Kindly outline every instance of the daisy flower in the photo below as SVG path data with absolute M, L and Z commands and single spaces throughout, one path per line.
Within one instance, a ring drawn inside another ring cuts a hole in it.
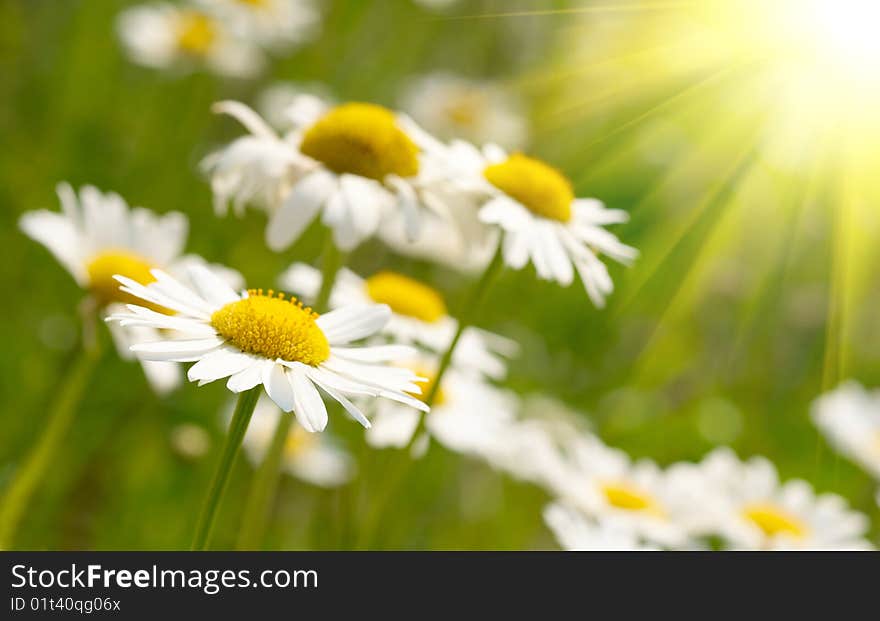
M 354 464 L 349 454 L 337 445 L 325 434 L 310 434 L 301 425 L 293 424 L 283 445 L 281 468 L 291 475 L 308 483 L 321 487 L 336 487 L 344 484 L 350 480 L 354 473 Z M 262 463 L 272 439 L 281 416 L 285 415 L 271 399 L 261 396 L 257 404 L 250 424 L 243 441 L 243 447 L 251 463 L 256 466 Z
M 483 459 L 493 466 L 503 463 L 505 429 L 514 422 L 517 403 L 514 395 L 489 384 L 477 377 L 451 369 L 444 376 L 442 384 L 436 392 L 431 411 L 425 418 L 426 437 L 413 440 L 419 421 L 419 412 L 390 403 L 379 403 L 372 419 L 373 426 L 366 433 L 366 441 L 375 448 L 404 448 L 412 443 L 416 454 L 422 453 L 427 447 L 429 437 L 434 439 L 449 450 Z M 429 360 L 414 360 L 410 362 L 420 375 L 429 379 L 424 394 L 430 393 L 432 375 L 424 370 L 429 367 Z
M 365 279 L 342 267 L 337 274 L 329 302 L 331 308 L 369 304 L 386 304 L 393 312 L 382 332 L 393 342 L 423 347 L 435 353 L 441 353 L 449 343 L 457 328 L 457 321 L 449 315 L 442 295 L 430 286 L 404 275 L 385 270 Z M 495 379 L 502 379 L 506 374 L 506 358 L 518 352 L 516 343 L 498 335 L 470 327 L 465 329 L 455 353 L 454 363 L 459 369 L 476 371 Z M 294 263 L 280 276 L 280 285 L 286 290 L 294 291 L 307 300 L 313 300 L 321 288 L 322 277 L 320 271 L 306 264 Z
M 625 529 L 643 539 L 666 547 L 679 548 L 689 546 L 691 534 L 703 523 L 695 511 L 702 501 L 704 490 L 700 480 L 690 472 L 665 473 L 657 464 L 649 460 L 632 461 L 623 451 L 606 446 L 595 436 L 583 435 L 571 440 L 566 448 L 569 467 L 552 472 L 549 483 L 558 498 L 596 520 L 613 524 L 616 528 Z
M 332 98 L 328 87 L 320 83 L 300 83 L 281 81 L 272 84 L 261 91 L 257 98 L 257 111 L 272 127 L 280 132 L 285 132 L 294 128 L 295 120 L 302 116 L 315 117 L 320 115 Z
M 407 86 L 401 99 L 401 108 L 425 129 L 442 140 L 462 139 L 479 144 L 493 142 L 512 149 L 523 147 L 526 143 L 528 131 L 521 104 L 516 98 L 494 83 L 470 79 L 446 72 L 436 72 L 413 79 Z
M 420 394 L 419 377 L 407 369 L 383 364 L 412 354 L 407 348 L 399 346 L 356 347 L 351 342 L 374 335 L 390 318 L 389 307 L 380 305 L 345 307 L 320 316 L 294 299 L 285 299 L 283 294 L 253 290 L 239 293 L 210 271 L 199 265 L 189 269 L 190 287 L 159 270 L 150 271 L 155 281 L 145 286 L 126 276 L 117 276 L 122 291 L 139 299 L 139 304 L 128 304 L 128 312 L 114 314 L 109 319 L 125 326 L 146 326 L 161 330 L 173 330 L 178 337 L 135 344 L 130 349 L 145 360 L 196 362 L 187 372 L 189 380 L 204 384 L 228 377 L 227 388 L 234 393 L 242 393 L 262 384 L 270 398 L 285 412 L 295 411 L 297 419 L 308 432 L 322 431 L 327 423 L 327 411 L 319 390 L 341 404 L 352 417 L 368 428 L 368 419 L 348 398 L 355 396 L 384 397 L 427 412 L 425 404 L 411 395 Z M 175 312 L 170 315 L 155 312 L 149 306 L 158 306 Z
M 876 478 L 880 480 L 880 392 L 876 391 L 869 392 L 853 380 L 816 399 L 811 412 L 813 420 L 829 441 L 838 451 L 855 461 Z
M 514 269 L 521 269 L 531 260 L 540 278 L 557 282 L 564 286 L 571 285 L 577 272 L 592 302 L 600 308 L 613 289 L 613 282 L 598 255 L 603 255 L 625 264 L 631 263 L 639 254 L 602 227 L 606 225 L 625 222 L 628 216 L 624 211 L 607 209 L 599 200 L 575 198 L 571 183 L 560 171 L 539 160 L 520 153 L 508 154 L 496 145 L 489 145 L 480 150 L 465 141 L 454 141 L 445 152 L 447 163 L 442 167 L 459 190 L 478 198 L 480 206 L 478 216 L 482 223 L 503 230 L 502 251 L 505 264 Z
M 192 70 L 201 66 L 221 75 L 243 78 L 251 77 L 260 71 L 264 64 L 263 54 L 255 44 L 236 35 L 215 12 L 161 3 L 131 7 L 120 14 L 117 23 L 118 34 L 132 61 L 151 68 Z
M 318 32 L 321 16 L 312 0 L 196 0 L 195 4 L 214 14 L 219 15 L 232 31 L 242 39 L 255 42 L 264 48 L 285 51 L 312 40 Z
M 658 548 L 641 543 L 636 535 L 628 530 L 612 523 L 593 522 L 578 511 L 560 503 L 553 503 L 545 508 L 543 515 L 545 523 L 553 533 L 562 549 L 568 551 L 654 551 Z
M 849 509 L 843 498 L 833 494 L 816 494 L 808 482 L 794 479 L 781 484 L 775 466 L 766 458 L 754 457 L 742 463 L 730 449 L 716 449 L 699 464 L 708 485 L 714 492 L 716 531 L 735 548 L 757 550 L 847 550 L 872 549 L 871 544 L 863 538 L 868 528 L 868 521 L 865 516 Z
M 182 255 L 188 229 L 186 216 L 176 211 L 160 215 L 140 207 L 130 208 L 123 198 L 113 192 L 103 193 L 91 186 L 82 187 L 78 196 L 68 184 L 62 183 L 56 187 L 62 209 L 61 213 L 44 210 L 27 212 L 20 218 L 20 226 L 24 233 L 45 246 L 73 277 L 79 286 L 88 292 L 90 305 L 97 307 L 105 314 L 121 310 L 124 304 L 136 301 L 133 297 L 121 291 L 113 276 L 120 273 L 139 283 L 145 284 L 154 280 L 149 270 L 158 267 L 177 274 L 193 264 L 205 264 L 201 258 Z M 156 392 L 164 394 L 181 383 L 179 365 L 169 363 L 142 361 L 145 375 Z M 160 333 L 154 328 L 138 326 L 127 329 L 111 326 L 111 334 L 120 355 L 125 359 L 135 359 L 128 347 L 135 341 L 157 339 Z M 236 285 L 241 278 L 237 273 L 212 266 L 221 276 Z
M 266 235 L 267 245 L 278 252 L 291 245 L 320 213 L 322 223 L 332 230 L 335 245 L 346 252 L 377 232 L 381 221 L 391 212 L 399 210 L 405 220 L 407 233 L 412 240 L 419 236 L 422 212 L 426 209 L 442 212 L 446 207 L 432 190 L 445 176 L 421 165 L 422 149 L 442 149 L 439 143 L 407 118 L 375 104 L 353 102 L 334 106 L 316 106 L 314 97 L 305 101 L 295 100 L 288 112 L 294 129 L 282 138 L 252 109 L 237 102 L 221 102 L 213 107 L 216 112 L 229 114 L 241 122 L 252 134 L 249 142 L 240 139 L 208 157 L 202 165 L 210 176 L 216 205 L 221 206 L 230 200 L 239 206 L 259 198 L 270 214 Z

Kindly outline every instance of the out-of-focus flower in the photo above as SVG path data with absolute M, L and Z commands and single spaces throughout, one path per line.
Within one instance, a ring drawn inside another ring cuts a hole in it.
M 346 103 L 333 107 L 316 105 L 314 96 L 304 100 L 297 99 L 288 110 L 294 129 L 282 139 L 254 112 L 238 102 L 223 102 L 215 106 L 215 111 L 232 115 L 251 132 L 251 140 L 240 139 L 206 158 L 203 166 L 211 176 L 216 204 L 221 206 L 231 199 L 239 206 L 259 198 L 271 213 L 266 232 L 267 246 L 277 251 L 288 248 L 320 213 L 322 223 L 332 230 L 335 244 L 343 250 L 350 250 L 376 233 L 383 219 L 398 213 L 403 218 L 409 239 L 417 239 L 421 232 L 422 215 L 426 210 L 444 214 L 446 207 L 434 190 L 446 177 L 422 164 L 422 150 L 438 151 L 445 147 L 408 119 L 379 105 L 364 103 Z
M 312 0 L 195 0 L 195 5 L 219 17 L 228 28 L 243 40 L 252 41 L 264 48 L 282 51 L 287 51 L 311 40 L 316 36 L 320 28 L 321 16 Z
M 576 271 L 594 305 L 603 306 L 607 295 L 613 291 L 613 283 L 604 264 L 597 257 L 601 254 L 625 264 L 632 262 L 638 254 L 634 248 L 625 245 L 603 227 L 610 224 L 625 222 L 628 214 L 620 210 L 608 209 L 597 199 L 578 199 L 574 195 L 571 183 L 562 173 L 541 161 L 519 153 L 508 155 L 498 145 L 488 145 L 481 150 L 464 141 L 454 141 L 443 155 L 449 159 L 445 169 L 451 183 L 456 184 L 460 190 L 480 198 L 479 218 L 482 222 L 503 231 L 503 259 L 510 268 L 521 269 L 531 260 L 540 278 L 555 281 L 564 286 L 572 284 Z
M 341 404 L 350 415 L 367 427 L 370 423 L 360 410 L 348 400 L 350 396 L 386 397 L 427 412 L 425 404 L 411 395 L 420 393 L 417 376 L 409 370 L 391 366 L 385 363 L 413 355 L 408 348 L 400 346 L 356 347 L 351 342 L 371 336 L 381 329 L 391 315 L 388 307 L 379 305 L 341 308 L 321 316 L 296 301 L 270 291 L 252 290 L 239 294 L 212 272 L 199 265 L 188 269 L 191 286 L 185 285 L 160 270 L 152 270 L 153 282 L 145 286 L 130 278 L 117 276 L 122 291 L 140 299 L 141 306 L 130 304 L 127 312 L 113 314 L 109 319 L 122 325 L 174 331 L 178 337 L 137 343 L 130 348 L 142 359 L 163 361 L 196 362 L 187 373 L 189 380 L 204 384 L 226 377 L 229 391 L 240 393 L 262 384 L 270 398 L 285 412 L 295 411 L 298 421 L 308 431 L 323 431 L 327 422 L 327 411 L 319 389 Z M 156 306 L 173 311 L 173 316 L 160 313 L 146 306 Z
M 62 209 L 61 213 L 42 210 L 27 212 L 20 218 L 20 227 L 28 236 L 44 245 L 89 295 L 89 301 L 104 313 L 113 313 L 124 309 L 124 304 L 136 302 L 136 298 L 122 292 L 112 276 L 122 274 L 141 284 L 152 282 L 151 268 L 160 268 L 176 274 L 192 264 L 205 264 L 200 257 L 182 255 L 188 231 L 188 221 L 182 213 L 172 212 L 160 215 L 141 207 L 130 208 L 123 198 L 113 192 L 103 193 L 91 186 L 82 187 L 78 196 L 68 184 L 62 183 L 56 187 Z M 142 366 L 149 382 L 157 393 L 164 394 L 181 384 L 180 370 L 175 363 L 142 361 Z M 124 330 L 111 325 L 111 333 L 120 355 L 125 359 L 134 359 L 129 347 L 134 341 L 158 338 L 156 329 L 140 326 Z M 217 272 L 233 284 L 241 278 L 231 271 Z
M 301 426 L 295 423 L 291 427 L 283 447 L 281 468 L 289 474 L 306 482 L 321 487 L 334 487 L 345 484 L 352 478 L 355 468 L 351 456 L 334 442 L 327 434 L 310 434 Z M 248 457 L 255 466 L 261 464 L 270 445 L 280 417 L 286 415 L 268 398 L 261 396 L 258 402 L 243 442 L 243 446 Z
M 737 549 L 768 550 L 802 549 L 807 550 L 849 550 L 872 549 L 872 545 L 863 538 L 868 528 L 868 521 L 865 516 L 850 509 L 842 497 L 832 494 L 816 494 L 807 482 L 795 479 L 781 483 L 774 465 L 763 457 L 754 457 L 743 463 L 730 449 L 716 449 L 705 458 L 699 466 L 711 495 L 703 499 L 703 511 L 711 512 L 715 521 L 714 531 Z
M 207 431 L 202 427 L 193 423 L 183 423 L 175 426 L 171 431 L 170 436 L 170 442 L 173 449 L 177 454 L 186 459 L 191 460 L 199 459 L 207 454 L 211 445 L 211 438 Z
M 294 128 L 294 119 L 304 115 L 318 116 L 332 99 L 331 93 L 328 87 L 319 83 L 308 83 L 302 84 L 291 82 L 282 81 L 271 84 L 258 95 L 257 102 L 257 111 L 271 126 L 280 132 L 285 132 Z M 298 108 L 305 108 L 304 112 Z
M 118 17 L 117 28 L 120 38 L 130 57 L 136 63 L 153 68 L 189 71 L 202 67 L 219 74 L 234 77 L 245 78 L 253 76 L 262 70 L 264 63 L 263 53 L 255 42 L 242 37 L 234 32 L 226 21 L 213 11 L 161 3 L 135 6 L 125 10 Z
M 365 279 L 344 268 L 338 272 L 330 298 L 330 308 L 369 304 L 386 304 L 392 309 L 392 315 L 382 332 L 393 342 L 416 345 L 440 354 L 447 347 L 457 328 L 457 321 L 449 315 L 442 295 L 430 286 L 404 275 L 389 271 L 382 271 Z M 487 331 L 468 327 L 463 334 L 452 360 L 459 369 L 476 371 L 495 379 L 502 379 L 506 374 L 505 358 L 514 355 L 518 349 L 515 342 Z M 321 273 L 316 269 L 303 263 L 294 263 L 280 276 L 280 284 L 283 289 L 293 291 L 307 300 L 313 300 L 321 287 Z
M 554 534 L 562 549 L 570 551 L 651 551 L 659 548 L 641 543 L 638 537 L 630 530 L 612 522 L 597 522 L 590 520 L 577 510 L 560 503 L 554 503 L 544 508 L 544 521 Z
M 880 479 L 880 391 L 869 392 L 856 382 L 852 381 L 843 384 L 834 390 L 822 396 L 815 401 L 812 408 L 812 417 L 815 423 L 834 447 L 844 455 L 852 459 L 859 464 L 875 478 Z
M 570 440 L 565 448 L 567 453 L 567 467 L 550 473 L 548 482 L 558 498 L 596 520 L 613 524 L 615 528 L 624 529 L 647 541 L 667 547 L 681 548 L 690 545 L 691 535 L 703 525 L 699 509 L 705 491 L 699 478 L 693 472 L 665 472 L 651 460 L 632 461 L 623 451 L 605 446 L 596 436 L 582 435 Z
M 409 114 L 428 131 L 443 140 L 462 139 L 479 144 L 493 142 L 510 149 L 522 148 L 526 145 L 528 131 L 521 104 L 513 95 L 492 82 L 473 80 L 445 72 L 436 72 L 415 79 L 407 86 L 401 101 L 401 108 Z
M 451 451 L 473 456 L 483 460 L 494 466 L 498 465 L 506 448 L 504 441 L 507 427 L 513 423 L 517 407 L 516 397 L 511 393 L 491 385 L 480 378 L 451 368 L 445 375 L 435 397 L 431 412 L 426 415 L 425 428 L 429 436 Z M 379 448 L 389 447 L 402 448 L 409 444 L 418 425 L 420 413 L 389 403 L 379 404 L 372 419 L 373 425 L 366 435 L 367 442 L 372 446 Z M 428 386 L 422 390 L 427 394 L 433 380 L 427 369 L 431 361 L 422 359 L 411 362 L 419 375 L 428 377 Z M 428 448 L 425 441 L 420 447 Z M 418 438 L 414 446 L 421 445 Z

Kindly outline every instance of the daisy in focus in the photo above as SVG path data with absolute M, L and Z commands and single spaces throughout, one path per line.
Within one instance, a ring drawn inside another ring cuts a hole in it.
M 235 33 L 227 22 L 216 12 L 196 7 L 181 7 L 163 3 L 130 7 L 120 14 L 117 21 L 118 34 L 131 60 L 138 64 L 156 69 L 190 71 L 202 68 L 221 75 L 239 78 L 252 77 L 261 71 L 265 63 L 263 53 L 255 43 Z
M 309 434 L 301 425 L 293 424 L 283 445 L 281 468 L 290 475 L 313 485 L 327 488 L 340 486 L 351 480 L 354 473 L 354 464 L 350 455 L 336 444 L 325 434 Z M 257 404 L 250 424 L 243 441 L 243 447 L 251 463 L 256 466 L 262 463 L 273 437 L 280 417 L 286 415 L 268 398 L 261 396 Z
M 182 213 L 172 212 L 160 215 L 141 207 L 130 208 L 123 198 L 113 192 L 103 193 L 91 186 L 82 186 L 78 196 L 68 184 L 62 183 L 56 187 L 62 209 L 61 213 L 44 210 L 26 212 L 18 223 L 24 233 L 45 246 L 88 294 L 85 306 L 106 314 L 124 310 L 124 304 L 138 301 L 120 290 L 113 276 L 119 273 L 141 284 L 152 282 L 151 269 L 160 268 L 175 273 L 185 270 L 187 266 L 204 263 L 199 257 L 182 255 L 188 231 L 188 221 Z M 175 363 L 141 361 L 142 367 L 151 386 L 159 394 L 166 393 L 181 384 L 180 370 Z M 160 337 L 157 329 L 139 325 L 126 330 L 111 325 L 111 334 L 120 356 L 128 360 L 135 359 L 129 348 L 132 343 Z M 229 282 L 236 285 L 241 277 L 233 271 L 210 266 Z
M 253 41 L 265 49 L 287 51 L 313 39 L 318 32 L 321 20 L 321 16 L 312 0 L 195 0 L 196 5 L 211 13 L 219 16 L 237 36 L 244 40 Z
M 499 468 L 505 462 L 507 428 L 514 423 L 517 406 L 516 397 L 511 393 L 491 385 L 481 378 L 451 369 L 443 376 L 442 385 L 438 387 L 430 413 L 426 414 L 425 425 L 426 434 L 413 440 L 420 418 L 418 412 L 391 402 L 378 404 L 372 419 L 373 426 L 366 433 L 366 441 L 375 448 L 404 448 L 411 445 L 415 455 L 419 456 L 427 450 L 430 437 L 451 451 L 472 456 Z M 409 362 L 420 376 L 428 377 L 428 382 L 422 391 L 426 396 L 431 390 L 433 378 L 426 370 L 432 361 L 422 359 Z
M 422 212 L 426 210 L 442 213 L 446 207 L 433 189 L 445 176 L 422 165 L 422 149 L 440 150 L 443 146 L 407 118 L 376 104 L 352 102 L 335 106 L 317 105 L 314 97 L 306 96 L 291 103 L 288 113 L 293 129 L 282 137 L 251 109 L 237 102 L 222 102 L 215 105 L 215 112 L 229 114 L 243 124 L 251 134 L 208 156 L 202 166 L 210 176 L 217 207 L 222 213 L 230 200 L 239 208 L 254 201 L 270 213 L 266 233 L 267 245 L 277 252 L 289 247 L 319 215 L 322 223 L 332 231 L 335 246 L 347 252 L 376 233 L 382 220 L 398 212 L 403 219 L 410 239 L 419 238 Z
M 874 548 L 864 537 L 868 529 L 868 521 L 865 516 L 850 509 L 843 498 L 834 494 L 817 494 L 807 482 L 795 479 L 781 483 L 774 465 L 763 457 L 754 457 L 743 463 L 730 449 L 716 449 L 699 464 L 708 487 L 714 491 L 712 512 L 716 521 L 715 532 L 725 539 L 734 549 L 767 550 L 865 550 Z
M 405 275 L 385 270 L 364 279 L 351 271 L 344 268 L 339 271 L 330 296 L 330 308 L 336 308 L 354 305 L 383 304 L 389 306 L 393 314 L 381 332 L 393 342 L 418 346 L 435 353 L 443 352 L 457 329 L 457 321 L 449 315 L 443 296 L 430 286 Z M 483 374 L 494 379 L 503 379 L 506 375 L 506 358 L 516 355 L 518 348 L 515 342 L 487 331 L 469 327 L 464 332 L 454 355 L 454 363 L 458 368 Z M 307 300 L 313 300 L 320 289 L 322 277 L 320 271 L 306 264 L 294 263 L 282 274 L 279 281 L 283 289 L 293 291 Z
M 869 392 L 856 382 L 850 381 L 817 399 L 812 406 L 812 419 L 829 441 L 840 453 L 850 458 L 859 464 L 876 479 L 880 480 L 880 392 L 876 391 Z
M 494 83 L 470 79 L 446 72 L 436 72 L 413 79 L 407 86 L 401 99 L 401 108 L 428 131 L 442 140 L 452 140 L 458 138 L 479 144 L 493 142 L 509 149 L 523 148 L 527 142 L 528 130 L 521 104 L 516 98 Z
M 623 210 L 606 209 L 598 199 L 576 199 L 571 183 L 561 172 L 539 160 L 520 153 L 508 154 L 496 145 L 488 145 L 481 150 L 463 141 L 454 141 L 446 152 L 449 181 L 477 199 L 479 204 L 479 219 L 485 224 L 503 230 L 502 251 L 505 264 L 514 269 L 521 269 L 531 261 L 541 279 L 554 281 L 564 286 L 571 285 L 577 272 L 593 304 L 603 307 L 607 296 L 613 291 L 613 283 L 600 255 L 628 265 L 639 255 L 635 249 L 620 242 L 617 237 L 602 227 L 624 222 L 629 218 Z
M 294 411 L 300 424 L 309 432 L 322 431 L 326 426 L 328 418 L 321 391 L 337 402 L 355 419 L 367 428 L 371 424 L 349 397 L 382 397 L 428 412 L 424 403 L 412 395 L 421 394 L 418 376 L 410 370 L 385 364 L 412 355 L 410 349 L 400 346 L 353 346 L 352 342 L 375 335 L 391 317 L 389 307 L 380 305 L 345 307 L 320 316 L 296 300 L 271 291 L 253 290 L 239 293 L 210 271 L 200 266 L 189 268 L 189 287 L 158 269 L 151 271 L 154 282 L 144 285 L 126 276 L 117 276 L 121 291 L 138 299 L 138 304 L 128 304 L 128 312 L 113 314 L 109 319 L 125 327 L 140 326 L 173 331 L 179 338 L 137 343 L 130 348 L 143 360 L 196 362 L 187 372 L 189 380 L 202 384 L 228 378 L 226 387 L 234 393 L 241 393 L 262 385 L 270 398 L 285 412 Z M 173 310 L 173 315 L 156 312 L 150 306 Z
M 568 551 L 653 551 L 659 548 L 641 543 L 633 533 L 612 523 L 604 523 L 591 521 L 578 511 L 560 503 L 554 503 L 545 508 L 543 515 L 545 523 L 553 533 L 562 549 Z

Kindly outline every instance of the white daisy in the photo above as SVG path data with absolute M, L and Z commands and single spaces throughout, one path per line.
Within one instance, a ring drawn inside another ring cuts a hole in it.
M 517 401 L 513 394 L 489 384 L 477 377 L 460 373 L 455 369 L 448 369 L 435 396 L 431 411 L 425 418 L 425 427 L 427 434 L 449 450 L 479 458 L 496 467 L 506 462 L 504 457 L 506 429 L 514 423 Z M 367 431 L 366 440 L 372 446 L 378 448 L 403 448 L 410 444 L 419 421 L 419 413 L 392 403 L 378 403 L 373 419 L 373 426 Z M 428 395 L 432 374 L 424 370 L 429 366 L 429 362 L 423 359 L 413 363 L 419 374 L 429 378 L 428 387 L 424 388 L 424 393 Z M 420 448 L 428 448 L 426 436 Z
M 354 473 L 354 464 L 350 455 L 331 440 L 327 434 L 310 434 L 301 426 L 294 423 L 291 427 L 283 447 L 281 468 L 289 474 L 306 482 L 321 487 L 337 487 L 351 480 Z M 272 439 L 281 416 L 286 415 L 269 399 L 261 395 L 243 441 L 243 447 L 252 464 L 256 466 L 262 463 Z M 230 419 L 233 407 L 229 407 Z
M 308 431 L 322 431 L 327 423 L 327 411 L 318 389 L 340 403 L 350 415 L 367 427 L 370 422 L 347 397 L 360 396 L 383 397 L 426 411 L 426 404 L 410 395 L 421 393 L 416 383 L 421 379 L 409 370 L 389 366 L 384 363 L 413 355 L 409 348 L 392 345 L 355 348 L 351 342 L 374 335 L 387 321 L 391 313 L 387 306 L 375 305 L 342 308 L 320 316 L 296 301 L 270 291 L 266 294 L 259 290 L 237 293 L 217 276 L 198 265 L 189 270 L 192 287 L 186 286 L 160 270 L 151 271 L 155 281 L 145 286 L 127 277 L 117 276 L 123 291 L 141 300 L 140 305 L 128 304 L 128 313 L 116 313 L 109 318 L 125 326 L 144 326 L 173 331 L 181 338 L 135 344 L 131 349 L 142 359 L 196 363 L 188 371 L 187 377 L 202 384 L 228 377 L 227 388 L 237 394 L 262 384 L 270 398 L 285 412 L 295 411 L 298 421 Z M 165 315 L 146 308 L 145 303 L 174 311 L 175 315 Z
M 264 64 L 263 54 L 255 44 L 235 34 L 224 20 L 216 13 L 200 9 L 179 7 L 169 4 L 156 4 L 135 6 L 125 10 L 118 16 L 117 29 L 121 40 L 133 62 L 153 68 L 191 70 L 202 66 L 221 75 L 244 78 L 253 76 L 261 70 Z
M 391 271 L 381 271 L 365 279 L 342 267 L 337 274 L 329 302 L 331 308 L 368 304 L 386 304 L 392 309 L 392 315 L 382 332 L 394 342 L 423 347 L 435 353 L 442 353 L 448 346 L 457 328 L 458 322 L 448 314 L 444 299 L 438 291 L 419 281 Z M 506 358 L 514 355 L 518 350 L 516 342 L 486 331 L 470 327 L 465 329 L 454 354 L 453 362 L 460 370 L 472 370 L 500 380 L 506 375 Z M 294 263 L 280 276 L 281 288 L 295 292 L 307 300 L 314 300 L 320 288 L 322 278 L 319 270 L 302 263 Z
M 76 280 L 77 284 L 89 293 L 91 304 L 100 308 L 104 314 L 122 310 L 122 304 L 137 301 L 120 290 L 113 276 L 120 273 L 143 284 L 153 281 L 150 269 L 157 267 L 177 274 L 193 264 L 205 264 L 199 257 L 181 255 L 187 238 L 188 222 L 185 216 L 177 211 L 160 215 L 140 207 L 130 208 L 120 196 L 111 192 L 103 193 L 91 186 L 82 187 L 78 196 L 68 184 L 62 183 L 57 187 L 62 213 L 40 210 L 25 213 L 20 220 L 20 227 L 28 236 L 44 245 Z M 142 361 L 142 366 L 151 386 L 161 395 L 181 384 L 179 365 L 170 363 Z M 156 329 L 142 326 L 125 329 L 111 325 L 111 333 L 120 355 L 126 359 L 135 359 L 128 347 L 135 341 L 159 338 Z M 221 275 L 234 285 L 240 281 L 240 275 L 228 269 Z
M 296 124 L 295 120 L 304 117 L 315 118 L 321 114 L 332 99 L 329 88 L 321 83 L 297 83 L 285 81 L 280 81 L 272 84 L 261 91 L 257 98 L 257 111 L 272 127 L 281 132 L 285 132 L 294 128 Z
M 625 264 L 632 262 L 638 254 L 634 248 L 625 245 L 602 226 L 624 222 L 629 218 L 624 211 L 607 209 L 596 199 L 575 199 L 571 183 L 562 173 L 541 161 L 519 153 L 509 155 L 497 145 L 487 145 L 482 151 L 463 141 L 454 141 L 440 157 L 447 157 L 447 164 L 436 168 L 447 171 L 449 182 L 480 200 L 479 218 L 483 223 L 503 230 L 503 259 L 510 268 L 521 269 L 531 260 L 540 278 L 555 281 L 564 286 L 572 284 L 576 271 L 591 299 L 600 308 L 613 289 L 613 283 L 604 264 L 597 258 L 601 254 Z
M 523 148 L 527 139 L 528 131 L 521 104 L 516 98 L 495 83 L 470 79 L 443 71 L 418 77 L 407 85 L 402 98 L 401 108 L 428 131 L 445 141 L 458 138 L 479 144 L 494 142 L 510 149 Z
M 230 199 L 240 206 L 259 198 L 271 215 L 265 235 L 268 246 L 279 252 L 291 245 L 320 213 L 322 223 L 333 231 L 334 243 L 347 252 L 375 233 L 381 221 L 391 213 L 399 211 L 405 219 L 407 233 L 412 240 L 420 234 L 421 216 L 426 209 L 442 214 L 446 206 L 433 190 L 446 176 L 421 164 L 422 149 L 440 150 L 439 143 L 408 119 L 378 105 L 363 103 L 347 103 L 332 107 L 317 107 L 311 97 L 305 106 L 297 99 L 288 112 L 295 129 L 281 138 L 254 112 L 239 102 L 222 102 L 214 106 L 215 111 L 228 114 L 240 121 L 251 133 L 250 141 L 240 139 L 205 159 L 204 168 L 211 175 L 216 204 L 222 205 Z
M 667 547 L 680 548 L 691 545 L 691 535 L 703 525 L 698 511 L 704 492 L 700 479 L 689 472 L 665 472 L 651 460 L 632 461 L 624 452 L 607 446 L 594 436 L 583 435 L 572 439 L 566 448 L 568 467 L 551 473 L 550 485 L 558 498 L 596 520 L 613 524 L 615 528 L 626 529 L 642 539 Z
M 834 390 L 822 396 L 815 401 L 812 408 L 812 419 L 834 447 L 843 454 L 857 462 L 875 478 L 880 479 L 880 391 L 868 391 L 853 380 L 843 384 Z
M 715 531 L 735 548 L 757 550 L 847 550 L 872 549 L 872 545 L 863 538 L 869 522 L 865 516 L 849 509 L 843 498 L 833 494 L 816 494 L 808 482 L 794 479 L 781 484 L 775 466 L 765 458 L 754 457 L 743 463 L 730 449 L 717 449 L 708 455 L 699 466 L 713 495 L 703 501 L 715 504 L 711 508 L 716 522 Z
M 631 531 L 612 522 L 597 522 L 590 520 L 577 510 L 560 503 L 553 503 L 545 508 L 543 513 L 544 521 L 553 533 L 563 550 L 572 551 L 653 551 L 659 548 L 641 543 Z
M 254 41 L 264 48 L 282 51 L 290 49 L 312 40 L 319 31 L 321 16 L 312 0 L 195 0 L 195 4 L 214 14 L 220 16 L 233 32 L 244 40 Z

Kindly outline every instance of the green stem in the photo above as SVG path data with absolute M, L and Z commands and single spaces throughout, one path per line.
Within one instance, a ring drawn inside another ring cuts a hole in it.
M 220 458 L 211 483 L 196 530 L 191 549 L 196 550 L 206 550 L 218 507 L 226 487 L 232 466 L 235 460 L 262 389 L 261 385 L 242 393 L 239 397 L 225 440 Z
M 347 254 L 339 250 L 334 243 L 332 229 L 328 229 L 326 235 L 324 247 L 322 254 L 322 276 L 320 289 L 313 305 L 314 310 L 320 313 L 328 312 L 329 308 L 329 302 L 331 293 L 339 270 L 344 264 L 347 258 Z
M 82 398 L 101 356 L 101 348 L 96 346 L 90 349 L 83 347 L 67 375 L 66 381 L 53 405 L 42 435 L 25 460 L 0 502 L 0 550 L 5 550 L 11 547 L 18 523 L 37 485 L 44 477 L 54 456 L 58 453 L 59 447 L 68 432 Z
M 250 493 L 245 508 L 240 535 L 237 546 L 239 550 L 255 550 L 259 548 L 264 535 L 272 502 L 276 494 L 281 472 L 281 465 L 285 444 L 293 422 L 293 413 L 281 413 L 273 436 L 264 458 L 254 476 Z
M 472 325 L 481 304 L 490 286 L 501 270 L 503 263 L 502 246 L 499 241 L 498 248 L 487 267 L 470 293 L 458 318 L 458 327 L 449 345 L 443 354 L 424 400 L 427 406 L 432 406 L 440 388 L 442 379 L 451 364 L 455 350 L 464 331 Z M 407 451 L 411 448 L 423 429 L 425 416 L 423 414 L 407 446 Z

